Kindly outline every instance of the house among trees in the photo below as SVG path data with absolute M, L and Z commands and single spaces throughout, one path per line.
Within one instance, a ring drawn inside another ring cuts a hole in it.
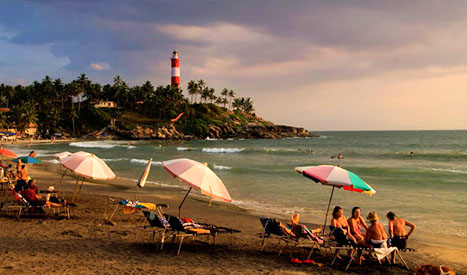
M 35 136 L 37 131 L 37 125 L 33 123 L 29 123 L 27 127 L 26 129 L 25 127 L 24 133 L 29 136 Z
M 103 100 L 99 100 L 94 106 L 97 108 L 117 108 L 117 103 L 113 101 Z

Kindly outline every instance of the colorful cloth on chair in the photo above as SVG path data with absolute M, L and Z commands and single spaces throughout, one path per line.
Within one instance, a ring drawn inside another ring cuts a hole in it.
M 136 211 L 136 209 L 145 209 L 154 210 L 156 209 L 156 205 L 153 203 L 147 203 L 136 201 L 127 200 L 123 200 L 119 203 L 124 206 L 125 206 L 124 209 L 124 213 L 127 213 L 126 211 L 130 211 L 130 208 L 135 208 L 134 211 L 128 212 L 128 213 L 132 213 Z

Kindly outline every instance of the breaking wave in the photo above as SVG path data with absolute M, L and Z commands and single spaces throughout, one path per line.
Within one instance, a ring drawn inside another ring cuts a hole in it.
M 209 153 L 236 153 L 241 152 L 245 150 L 244 148 L 204 148 L 203 147 L 202 152 Z
M 467 174 L 467 171 L 463 170 L 449 169 L 443 169 L 437 168 L 433 168 L 432 171 L 439 172 L 447 172 L 454 173 Z
M 125 161 L 129 159 L 127 158 L 119 158 L 115 159 L 102 159 L 103 161 L 108 162 L 123 161 Z
M 68 144 L 70 145 L 69 146 L 75 147 L 86 148 L 101 148 L 108 149 L 113 148 L 117 146 L 116 144 L 107 144 L 100 142 L 72 142 Z
M 219 165 L 213 164 L 213 169 L 218 170 L 228 170 L 232 169 L 232 167 Z
M 149 160 L 143 159 L 131 159 L 130 162 L 131 163 L 139 165 L 143 165 L 148 164 Z M 159 161 L 152 161 L 151 165 L 157 166 L 161 165 L 161 162 Z

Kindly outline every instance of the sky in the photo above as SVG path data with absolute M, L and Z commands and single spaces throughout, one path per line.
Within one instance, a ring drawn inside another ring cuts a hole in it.
M 467 129 L 467 16 L 467 1 L 255 1 L 251 0 L 185 1 L 104 1 L 53 1 L 0 1 L 0 83 L 27 85 L 48 75 L 69 82 L 84 72 L 92 81 L 104 84 L 111 83 L 114 76 L 119 75 L 132 86 L 141 84 L 149 79 L 155 86 L 170 84 L 170 57 L 173 50 L 178 50 L 181 58 L 181 82 L 184 90 L 188 81 L 202 79 L 219 94 L 223 88 L 233 89 L 238 97 L 250 97 L 259 116 L 275 123 L 304 127 L 312 131 L 335 130 L 414 130 Z

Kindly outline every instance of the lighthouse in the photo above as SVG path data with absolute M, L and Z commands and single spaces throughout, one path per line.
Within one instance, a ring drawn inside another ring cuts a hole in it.
M 172 54 L 171 61 L 171 86 L 174 87 L 180 87 L 180 60 L 178 54 L 178 53 L 175 49 Z

